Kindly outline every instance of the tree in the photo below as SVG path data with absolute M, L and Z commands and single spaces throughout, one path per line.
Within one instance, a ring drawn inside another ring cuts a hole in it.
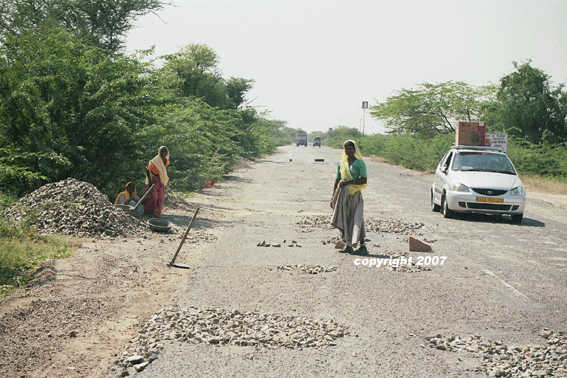
M 548 76 L 542 70 L 532 67 L 529 61 L 523 64 L 513 63 L 516 71 L 503 77 L 500 81 L 500 86 L 497 93 L 497 101 L 487 113 L 491 122 L 511 135 L 537 144 L 543 142 L 558 143 L 567 141 L 566 117 L 567 113 L 567 95 L 564 90 L 564 86 L 560 85 L 556 88 L 551 87 Z
M 206 45 L 198 44 L 191 44 L 182 48 L 177 53 L 164 56 L 166 61 L 165 65 L 165 69 L 169 70 L 175 74 L 179 79 L 179 89 L 182 96 L 202 98 L 208 105 L 222 109 L 238 109 L 245 104 L 245 95 L 252 87 L 253 80 L 233 77 L 225 81 L 222 76 L 219 67 L 219 58 L 215 51 Z
M 385 121 L 386 126 L 390 128 L 395 134 L 409 134 L 430 137 L 440 134 L 451 133 L 455 131 L 454 127 L 456 120 L 472 120 L 479 119 L 482 104 L 494 95 L 489 87 L 474 87 L 462 82 L 448 82 L 437 84 L 423 83 L 416 89 L 401 89 L 396 95 L 388 97 L 386 101 L 371 107 L 371 115 L 376 118 Z
M 46 25 L 64 27 L 70 32 L 100 47 L 116 52 L 121 49 L 126 35 L 133 26 L 134 20 L 139 17 L 162 9 L 166 3 L 160 0 L 17 0 L 0 0 L 0 39 L 4 39 L 9 35 L 14 36 L 30 32 L 39 33 Z
M 245 96 L 248 91 L 252 88 L 253 80 L 235 77 L 231 77 L 226 81 L 228 106 L 233 109 L 238 109 L 245 104 Z
M 0 141 L 15 154 L 62 157 L 59 167 L 51 167 L 49 172 L 43 175 L 49 180 L 57 180 L 70 175 L 90 182 L 103 188 L 110 177 L 116 176 L 136 151 L 135 130 L 152 121 L 147 109 L 154 99 L 149 95 L 150 90 L 145 65 L 127 57 L 118 57 L 107 50 L 92 46 L 61 28 L 44 29 L 40 33 L 25 33 L 9 37 L 0 48 Z
M 191 44 L 182 48 L 177 53 L 164 56 L 166 62 L 164 68 L 174 73 L 179 79 L 179 88 L 181 96 L 190 97 L 203 98 L 205 102 L 212 106 L 220 106 L 224 104 L 226 94 L 219 68 L 218 67 L 218 56 L 212 49 L 205 45 L 197 44 Z

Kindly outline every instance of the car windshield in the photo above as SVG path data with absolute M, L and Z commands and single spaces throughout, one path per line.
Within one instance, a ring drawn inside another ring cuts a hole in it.
M 456 171 L 471 171 L 494 172 L 516 175 L 515 169 L 506 155 L 483 152 L 461 152 L 456 154 L 454 160 L 452 168 Z

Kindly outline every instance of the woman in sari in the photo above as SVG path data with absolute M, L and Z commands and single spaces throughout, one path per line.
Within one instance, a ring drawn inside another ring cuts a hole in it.
M 169 153 L 167 147 L 162 146 L 158 149 L 158 153 L 148 164 L 146 174 L 146 186 L 144 192 L 145 192 L 154 184 L 152 191 L 148 195 L 144 207 L 144 213 L 155 218 L 160 217 L 162 213 L 165 194 L 165 187 L 169 180 L 166 168 L 169 164 Z
M 339 251 L 342 253 L 346 253 L 362 255 L 369 254 L 365 244 L 365 232 L 363 215 L 364 209 L 364 203 L 362 195 L 362 191 L 367 185 L 367 176 L 366 167 L 359 149 L 354 140 L 347 140 L 344 144 L 340 163 L 338 165 L 337 175 L 334 185 L 334 192 L 331 207 L 334 209 L 331 222 L 332 225 L 340 230 L 342 240 L 346 246 Z M 360 247 L 354 251 L 358 243 Z

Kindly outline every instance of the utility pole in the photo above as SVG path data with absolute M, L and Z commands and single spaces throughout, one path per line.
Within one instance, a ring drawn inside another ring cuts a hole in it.
M 365 133 L 365 112 L 368 107 L 368 101 L 362 101 L 363 119 L 362 132 L 363 136 Z

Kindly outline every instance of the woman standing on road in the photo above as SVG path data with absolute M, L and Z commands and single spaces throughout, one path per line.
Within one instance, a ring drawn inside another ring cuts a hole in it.
M 339 164 L 336 179 L 334 185 L 334 192 L 331 207 L 334 209 L 331 222 L 332 225 L 340 230 L 341 234 L 341 238 L 346 245 L 340 252 L 362 255 L 369 254 L 365 244 L 365 232 L 363 215 L 364 209 L 364 203 L 361 191 L 367 186 L 367 176 L 366 167 L 359 149 L 354 140 L 348 140 L 344 142 L 341 160 Z M 354 250 L 357 244 L 361 244 L 359 248 Z
M 148 164 L 146 174 L 146 186 L 144 192 L 148 191 L 152 184 L 154 185 L 151 193 L 148 194 L 144 207 L 144 214 L 147 214 L 151 217 L 160 217 L 162 212 L 165 194 L 165 187 L 168 183 L 169 179 L 167 173 L 166 168 L 169 164 L 169 153 L 167 147 L 162 146 L 158 149 L 158 153 Z

